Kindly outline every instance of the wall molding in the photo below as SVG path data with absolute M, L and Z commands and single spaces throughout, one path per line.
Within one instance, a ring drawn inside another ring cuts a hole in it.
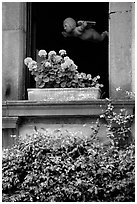
M 98 116 L 104 112 L 106 108 L 107 102 L 105 98 L 104 100 L 98 99 L 100 100 L 86 101 L 80 101 L 60 102 L 56 102 L 36 101 L 21 100 L 19 101 L 7 101 L 2 103 L 3 117 L 7 117 L 34 116 Z M 122 108 L 126 108 L 130 114 L 134 114 L 135 102 L 134 100 L 113 100 L 112 103 L 117 110 Z

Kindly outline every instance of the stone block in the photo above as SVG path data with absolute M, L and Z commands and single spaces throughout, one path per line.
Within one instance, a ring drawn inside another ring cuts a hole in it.
M 131 11 L 132 7 L 132 2 L 110 2 L 109 10 L 110 14 L 112 12 L 124 12 Z
M 25 20 L 26 16 L 26 12 L 25 7 L 26 7 L 26 3 L 22 2 L 3 2 L 2 5 L 2 29 L 5 30 L 26 30 L 26 27 L 25 23 L 26 19 Z

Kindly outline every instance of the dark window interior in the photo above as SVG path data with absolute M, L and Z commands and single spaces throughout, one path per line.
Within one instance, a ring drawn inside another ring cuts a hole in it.
M 73 17 L 76 21 L 81 20 L 96 21 L 95 29 L 100 33 L 106 30 L 108 31 L 108 17 L 109 3 L 105 2 L 37 2 L 32 4 L 31 9 L 31 15 L 32 19 L 31 24 L 31 45 L 32 47 L 31 52 L 31 56 L 36 59 L 36 50 L 45 49 L 47 52 L 53 50 L 57 52 L 61 49 L 65 49 L 68 55 L 75 63 L 78 67 L 79 72 L 84 72 L 88 74 L 89 72 L 93 76 L 101 75 L 100 82 L 104 84 L 104 87 L 102 91 L 103 95 L 102 96 L 103 98 L 108 97 L 108 37 L 103 42 L 97 43 L 83 41 L 79 39 L 75 38 L 66 38 L 62 35 L 63 27 L 63 20 L 68 17 Z M 35 87 L 35 83 L 31 75 L 30 80 L 30 88 Z

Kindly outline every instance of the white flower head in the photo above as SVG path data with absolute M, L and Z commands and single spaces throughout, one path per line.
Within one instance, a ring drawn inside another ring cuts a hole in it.
M 28 65 L 32 60 L 32 58 L 30 57 L 28 57 L 24 59 L 24 63 L 27 67 Z
M 64 57 L 65 62 L 67 66 L 68 67 L 72 65 L 74 65 L 73 59 L 72 61 L 67 55 L 66 57 Z
M 71 59 L 67 56 L 65 57 L 64 58 L 65 62 L 66 61 Z
M 35 68 L 37 68 L 37 62 L 33 60 L 28 64 L 28 68 L 31 70 Z
M 61 62 L 62 58 L 62 57 L 58 55 L 56 56 L 55 57 L 56 63 L 57 63 Z
M 47 52 L 44 50 L 40 50 L 38 53 L 38 54 L 41 58 L 42 56 L 45 57 L 47 56 Z
M 117 86 L 116 91 L 120 91 L 121 89 L 122 88 L 118 87 Z
M 92 78 L 91 74 L 87 74 L 87 77 L 90 81 Z
M 54 51 L 50 51 L 48 54 L 48 56 L 56 55 L 56 52 Z
M 45 67 L 50 67 L 51 65 L 51 63 L 49 62 L 45 62 Z
M 99 75 L 95 78 L 100 79 L 100 76 Z
M 66 50 L 63 50 L 63 49 L 59 51 L 59 54 L 62 55 L 66 55 L 66 53 L 67 55 Z
M 65 62 L 61 64 L 61 68 L 64 70 L 66 67 L 67 69 L 67 63 Z

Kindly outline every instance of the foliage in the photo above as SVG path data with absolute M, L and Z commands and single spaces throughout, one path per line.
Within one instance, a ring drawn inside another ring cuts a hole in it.
M 107 107 L 104 113 L 99 117 L 104 118 L 105 118 L 107 122 L 108 133 L 108 137 L 114 142 L 114 145 L 120 148 L 124 148 L 125 145 L 129 145 L 127 144 L 130 143 L 133 138 L 132 139 L 131 126 L 132 125 L 134 118 L 134 114 L 129 114 L 127 110 L 125 108 L 121 108 L 119 112 L 115 112 L 114 108 L 115 109 L 113 104 L 112 103 L 111 99 L 107 99 Z
M 134 144 L 131 144 L 124 149 L 120 150 L 111 143 L 107 146 L 100 143 L 97 138 L 98 125 L 93 135 L 87 137 L 86 135 L 77 137 L 72 133 L 67 131 L 63 132 L 59 129 L 52 132 L 48 131 L 43 132 L 35 131 L 32 135 L 28 135 L 24 140 L 19 139 L 18 143 L 10 149 L 3 151 L 3 167 L 2 171 L 3 175 L 3 201 L 14 202 L 61 202 L 98 202 L 96 201 L 105 202 L 130 202 L 135 200 L 135 149 Z
M 128 99 L 132 99 L 135 100 L 135 92 L 126 90 L 125 92 L 121 87 L 117 87 L 116 90 L 118 98 L 120 95 L 120 98 Z
M 67 56 L 66 57 L 66 52 L 65 50 L 61 50 L 59 51 L 59 55 L 57 55 L 55 51 L 51 51 L 47 54 L 48 53 L 44 50 L 40 50 L 38 54 L 39 58 L 40 56 L 40 60 L 41 61 L 37 62 L 31 59 L 33 58 L 27 57 L 24 61 L 25 65 L 27 65 L 31 74 L 35 76 L 35 80 L 38 88 L 78 88 L 91 87 L 95 87 L 99 88 L 104 86 L 98 82 L 99 76 L 92 78 L 91 74 L 79 73 L 77 69 L 77 67 L 71 59 Z

